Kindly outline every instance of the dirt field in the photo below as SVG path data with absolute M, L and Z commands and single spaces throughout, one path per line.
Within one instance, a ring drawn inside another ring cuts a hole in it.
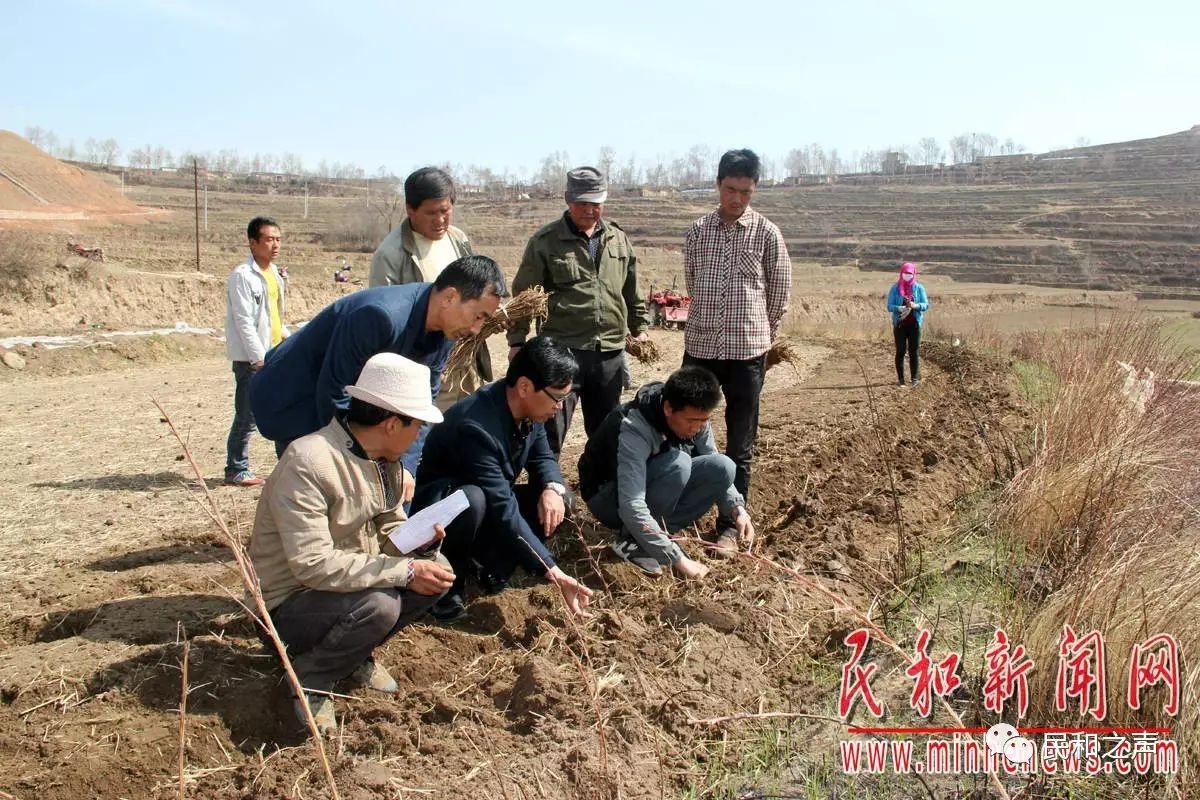
M 537 583 L 472 603 L 472 622 L 456 628 L 416 625 L 379 653 L 403 688 L 395 700 L 356 690 L 338 704 L 344 730 L 329 744 L 343 798 L 465 797 L 576 798 L 754 797 L 756 766 L 831 757 L 845 726 L 813 718 L 789 726 L 785 742 L 755 726 L 709 727 L 694 721 L 741 712 L 784 710 L 834 718 L 843 635 L 856 626 L 846 603 L 887 619 L 886 597 L 897 574 L 959 574 L 961 561 L 944 547 L 963 500 L 1003 472 L 1026 423 L 1008 364 L 984 355 L 991 336 L 1023 330 L 1094 325 L 1113 316 L 1144 311 L 1170 318 L 1185 335 L 1195 335 L 1194 300 L 1139 301 L 1130 292 L 1035 287 L 932 268 L 922 278 L 932 295 L 922 387 L 908 392 L 895 387 L 882 297 L 893 274 L 797 257 L 790 330 L 801 361 L 772 369 L 765 392 L 752 504 L 764 561 L 715 562 L 711 578 L 698 586 L 643 578 L 607 554 L 607 534 L 582 512 L 578 532 L 561 533 L 554 547 L 567 569 L 597 589 L 599 614 L 584 626 L 568 624 L 553 593 Z M 306 221 L 298 197 L 213 194 L 200 271 L 193 270 L 188 192 L 140 187 L 130 194 L 139 205 L 167 209 L 143 224 L 74 229 L 61 220 L 0 235 L 0 336 L 71 333 L 95 337 L 86 348 L 14 347 L 25 367 L 0 367 L 0 598 L 0 790 L 20 798 L 176 797 L 183 640 L 190 641 L 186 761 L 188 797 L 327 797 L 318 765 L 293 720 L 279 671 L 239 612 L 239 581 L 153 400 L 160 401 L 187 438 L 228 520 L 246 537 L 258 492 L 219 485 L 233 382 L 219 340 L 201 335 L 102 339 L 104 333 L 187 323 L 220 331 L 226 270 L 244 257 L 244 223 L 258 212 L 284 220 L 284 262 L 292 269 L 288 318 L 301 320 L 352 287 L 332 285 L 327 273 L 345 256 L 364 279 L 369 257 L 328 240 L 362 211 L 344 198 L 314 198 Z M 635 236 L 647 284 L 668 285 L 679 277 L 678 231 L 710 201 L 702 197 L 664 204 L 642 199 L 614 202 L 610 211 Z M 557 203 L 462 203 L 457 216 L 482 253 L 495 255 L 511 276 L 527 234 L 559 212 Z M 954 617 L 966 630 L 990 627 L 993 613 L 965 579 Z M 681 358 L 681 334 L 655 331 L 665 361 L 657 368 L 635 365 L 635 384 L 664 375 Z M 62 239 L 82 231 L 111 256 L 105 265 L 59 256 Z M 572 480 L 583 434 L 578 424 L 569 440 L 564 469 Z M 265 473 L 275 461 L 268 443 L 256 439 L 252 464 Z M 901 690 L 895 663 L 881 677 L 889 697 Z M 900 785 L 898 798 L 924 792 L 916 783 Z M 976 705 L 964 697 L 955 706 L 968 717 Z M 493 359 L 501 366 L 503 342 L 493 340 Z M 966 245 L 987 246 L 975 231 Z
M 220 473 L 231 389 L 225 363 L 210 360 L 130 370 L 121 381 L 82 375 L 12 385 L 0 409 L 5 434 L 0 591 L 8 598 L 0 670 L 2 788 L 20 797 L 140 797 L 169 795 L 177 743 L 180 637 L 191 639 L 188 762 L 195 797 L 320 796 L 320 779 L 289 718 L 279 675 L 244 621 L 235 621 L 237 582 L 151 399 L 167 407 L 214 485 Z M 381 653 L 404 687 L 396 702 L 357 693 L 344 706 L 345 733 L 334 744 L 344 797 L 399 797 L 420 789 L 448 798 L 487 791 L 535 797 L 593 796 L 606 772 L 620 782 L 624 798 L 673 796 L 699 778 L 707 738 L 685 721 L 758 706 L 821 709 L 833 702 L 827 686 L 798 679 L 797 666 L 835 645 L 843 620 L 768 567 L 717 564 L 711 581 L 699 586 L 644 580 L 603 553 L 604 534 L 584 517 L 580 531 L 599 567 L 598 574 L 570 534 L 558 546 L 571 568 L 601 590 L 599 617 L 579 630 L 566 625 L 548 589 L 534 586 L 475 602 L 473 623 L 457 630 L 419 625 L 391 642 Z M 894 555 L 894 518 L 883 498 L 883 475 L 859 362 L 876 386 L 877 412 L 905 480 L 903 495 L 922 499 L 903 515 L 914 531 L 931 530 L 946 519 L 948 505 L 979 473 L 981 447 L 967 419 L 942 402 L 951 385 L 943 370 L 931 365 L 924 389 L 902 395 L 889 384 L 887 354 L 875 344 L 831 343 L 804 346 L 800 366 L 774 368 L 768 385 L 755 510 L 765 533 L 762 553 L 824 579 L 855 602 L 866 603 Z M 1002 380 L 973 364 L 966 374 L 979 411 L 998 423 L 1014 411 Z M 226 514 L 246 534 L 256 492 L 215 487 Z M 576 659 L 598 692 L 607 748 L 605 764 Z M 675 361 L 680 337 L 662 332 L 655 336 Z M 259 440 L 253 458 L 262 468 L 271 463 L 269 447 Z

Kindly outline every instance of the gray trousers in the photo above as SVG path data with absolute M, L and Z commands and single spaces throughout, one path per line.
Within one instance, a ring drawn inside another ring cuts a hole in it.
M 691 457 L 676 448 L 654 457 L 647 463 L 645 500 L 651 515 L 657 524 L 655 531 L 646 531 L 642 525 L 631 526 L 624 524 L 619 507 L 617 482 L 605 482 L 587 503 L 594 517 L 607 527 L 621 529 L 621 536 L 634 539 L 643 551 L 663 565 L 670 565 L 683 556 L 683 551 L 660 530 L 665 521 L 667 532 L 675 532 L 692 524 L 723 498 L 733 484 L 736 470 L 733 461 L 722 453 Z
M 373 651 L 405 626 L 421 618 L 438 598 L 396 588 L 379 588 L 345 593 L 305 589 L 292 595 L 270 612 L 272 620 L 287 649 L 297 676 L 306 689 L 330 691 L 336 682 L 345 678 L 372 656 Z

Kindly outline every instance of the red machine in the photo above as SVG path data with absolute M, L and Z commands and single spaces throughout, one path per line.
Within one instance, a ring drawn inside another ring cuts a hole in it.
M 651 290 L 648 300 L 651 313 L 651 324 L 667 329 L 683 329 L 687 322 L 692 298 L 677 291 L 674 286 L 670 289 Z

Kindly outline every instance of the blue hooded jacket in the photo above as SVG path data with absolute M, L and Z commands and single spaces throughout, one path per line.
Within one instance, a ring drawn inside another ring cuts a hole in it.
M 254 374 L 251 383 L 251 405 L 257 427 L 271 441 L 290 441 L 314 432 L 328 424 L 336 412 L 348 408 L 350 400 L 343 387 L 354 384 L 367 360 L 380 352 L 393 352 L 431 368 L 431 394 L 436 398 L 448 356 L 454 342 L 439 332 L 427 332 L 425 326 L 433 284 L 420 283 L 362 289 L 346 296 L 325 307 L 318 315 L 266 354 L 263 367 Z M 401 460 L 405 467 L 415 476 L 428 425 L 423 425 L 421 434 Z
M 923 316 L 930 306 L 926 292 L 922 284 L 914 281 L 913 290 L 913 299 L 916 305 L 912 312 L 919 327 L 923 325 Z M 888 294 L 887 301 L 888 310 L 892 313 L 893 327 L 900 325 L 900 311 L 904 306 L 904 299 L 900 292 L 898 284 L 893 283 Z

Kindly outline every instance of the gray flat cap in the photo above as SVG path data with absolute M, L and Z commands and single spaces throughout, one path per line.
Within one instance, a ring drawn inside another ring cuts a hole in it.
M 604 203 L 607 198 L 607 182 L 601 172 L 593 167 L 585 166 L 570 170 L 567 174 L 566 193 L 566 202 L 571 203 L 575 202 Z

